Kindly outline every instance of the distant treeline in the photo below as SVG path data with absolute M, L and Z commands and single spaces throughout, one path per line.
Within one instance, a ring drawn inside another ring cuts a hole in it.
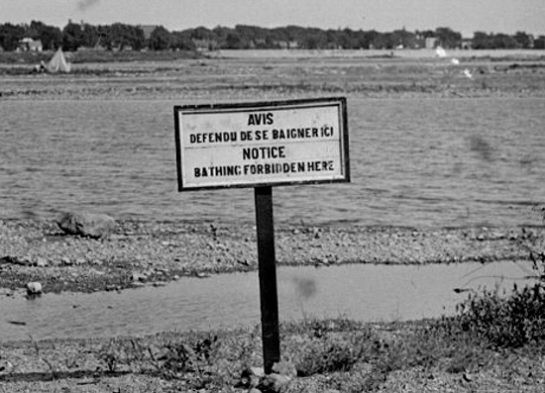
M 545 36 L 535 36 L 519 31 L 515 35 L 475 32 L 471 39 L 463 39 L 461 33 L 454 31 L 447 27 L 440 27 L 434 30 L 428 30 L 411 32 L 404 29 L 387 32 L 369 31 L 345 29 L 332 29 L 326 30 L 293 26 L 274 28 L 263 28 L 255 26 L 239 25 L 232 28 L 218 26 L 212 29 L 200 27 L 179 31 L 170 31 L 162 26 L 136 26 L 119 23 L 108 25 L 94 25 L 70 22 L 62 29 L 33 20 L 30 24 L 15 25 L 8 23 L 0 24 L 0 50 L 11 51 L 19 49 L 44 50 L 53 50 L 60 47 L 68 51 L 75 51 L 82 48 L 90 48 L 110 50 L 192 50 L 245 49 L 381 49 L 420 48 L 439 45 L 447 49 L 460 48 L 485 49 L 545 49 Z M 24 38 L 40 41 L 41 47 L 37 49 L 24 42 Z

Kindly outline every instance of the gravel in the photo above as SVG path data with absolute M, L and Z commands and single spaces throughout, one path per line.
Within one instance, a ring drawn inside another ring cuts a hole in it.
M 30 281 L 42 283 L 44 293 L 109 291 L 137 287 L 147 283 L 168 282 L 186 276 L 204 276 L 212 274 L 257 270 L 256 228 L 251 225 L 227 225 L 126 221 L 117 222 L 115 232 L 107 239 L 94 239 L 67 235 L 60 230 L 54 221 L 36 220 L 0 220 L 0 288 L 7 292 L 21 290 Z M 426 230 L 411 228 L 388 227 L 328 226 L 315 227 L 294 226 L 276 228 L 275 234 L 277 265 L 311 265 L 323 267 L 332 265 L 353 263 L 390 264 L 412 264 L 485 262 L 512 260 L 525 260 L 529 259 L 528 244 L 543 244 L 544 227 L 489 228 L 481 227 Z

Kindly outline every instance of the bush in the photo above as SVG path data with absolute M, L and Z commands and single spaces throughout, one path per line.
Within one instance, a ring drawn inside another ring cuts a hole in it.
M 488 340 L 493 345 L 499 347 L 520 347 L 527 344 L 544 342 L 545 336 L 545 253 L 538 250 L 542 246 L 532 231 L 527 231 L 523 229 L 520 246 L 528 251 L 530 259 L 533 263 L 534 277 L 538 282 L 519 288 L 515 285 L 510 296 L 501 296 L 497 291 L 484 291 L 480 293 L 471 295 L 466 301 L 459 305 L 459 318 L 462 328 Z M 542 208 L 541 213 L 545 221 L 544 209 Z
M 471 295 L 466 301 L 459 306 L 460 316 L 460 321 L 464 330 L 470 331 L 486 339 L 495 346 L 502 347 L 518 347 L 531 343 L 538 343 L 545 339 L 545 285 L 541 281 L 536 284 L 519 289 L 515 285 L 513 294 L 508 297 L 503 297 L 496 291 L 485 291 L 480 294 Z

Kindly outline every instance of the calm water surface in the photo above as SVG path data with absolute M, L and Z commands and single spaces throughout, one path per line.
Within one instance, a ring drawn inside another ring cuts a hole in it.
M 532 204 L 545 203 L 545 100 L 537 98 L 425 99 L 382 99 L 348 98 L 352 184 L 278 187 L 274 189 L 275 219 L 285 225 L 291 222 L 315 224 L 343 222 L 365 225 L 448 226 L 483 225 L 517 225 L 536 222 Z M 83 210 L 107 213 L 117 218 L 134 218 L 146 220 L 179 220 L 254 221 L 253 192 L 247 189 L 177 193 L 172 106 L 194 102 L 168 100 L 102 101 L 0 101 L 0 219 L 32 216 L 53 217 L 65 210 Z
M 259 287 L 257 273 L 223 274 L 206 279 L 186 278 L 159 288 L 148 287 L 119 293 L 109 292 L 86 294 L 45 295 L 33 300 L 3 298 L 0 302 L 0 340 L 38 339 L 151 334 L 163 331 L 182 331 L 257 326 L 260 322 Z M 313 267 L 295 268 L 279 268 L 278 276 L 279 312 L 281 321 L 294 321 L 309 317 L 348 317 L 356 320 L 372 322 L 422 319 L 454 314 L 456 305 L 467 297 L 467 292 L 456 294 L 453 289 L 478 290 L 484 287 L 511 290 L 514 283 L 523 284 L 532 272 L 529 262 L 504 262 L 485 264 L 469 263 L 445 265 L 407 266 L 364 265 L 348 265 L 317 269 Z M 12 323 L 25 322 L 25 326 Z

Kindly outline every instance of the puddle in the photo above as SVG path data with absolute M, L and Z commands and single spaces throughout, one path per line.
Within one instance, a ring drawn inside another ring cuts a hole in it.
M 162 287 L 146 287 L 127 291 L 86 294 L 48 294 L 32 300 L 5 297 L 0 299 L 0 341 L 29 339 L 108 337 L 123 335 L 141 335 L 173 330 L 182 331 L 254 326 L 260 323 L 259 288 L 257 272 L 213 276 L 205 279 L 185 278 Z M 522 284 L 524 277 L 532 274 L 531 264 L 526 262 L 501 262 L 488 264 L 468 263 L 444 265 L 406 266 L 384 265 L 346 265 L 323 268 L 305 267 L 281 267 L 277 271 L 280 321 L 300 320 L 306 317 L 344 317 L 369 322 L 422 319 L 455 313 L 455 305 L 467 297 L 467 293 L 455 293 L 453 289 L 476 290 L 483 287 L 493 288 L 496 284 L 509 291 L 515 282 Z

